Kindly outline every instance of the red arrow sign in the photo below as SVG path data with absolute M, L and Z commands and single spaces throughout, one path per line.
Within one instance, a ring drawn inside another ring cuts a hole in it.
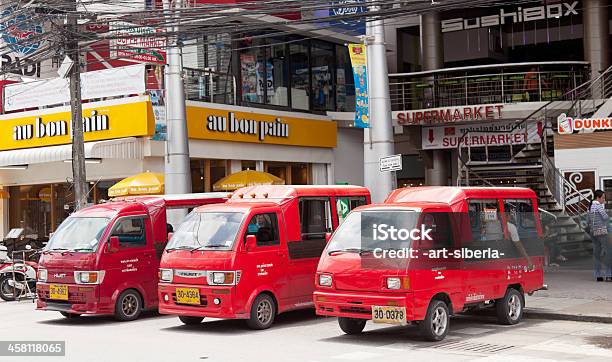
M 428 139 L 430 143 L 433 143 L 434 139 L 434 131 L 433 129 L 429 129 L 429 134 Z

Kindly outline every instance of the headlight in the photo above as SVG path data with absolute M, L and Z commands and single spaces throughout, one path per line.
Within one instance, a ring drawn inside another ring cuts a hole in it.
M 209 285 L 236 285 L 235 271 L 212 271 L 208 272 L 207 279 Z
M 74 279 L 76 284 L 101 284 L 103 280 L 105 272 L 103 271 L 74 271 Z
M 173 276 L 174 274 L 172 269 L 159 269 L 159 280 L 163 282 L 171 283 L 173 280 Z
M 332 285 L 332 276 L 328 274 L 320 274 L 319 277 L 319 285 L 322 286 L 331 287 Z
M 387 289 L 397 290 L 401 288 L 401 279 L 398 277 L 389 277 L 388 279 L 387 277 L 386 283 Z
M 47 281 L 48 273 L 46 269 L 38 269 L 38 281 L 41 282 L 45 282 Z

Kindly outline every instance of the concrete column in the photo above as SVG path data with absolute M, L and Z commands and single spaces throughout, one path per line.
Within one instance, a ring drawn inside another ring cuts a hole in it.
M 429 12 L 421 15 L 421 27 L 420 31 L 421 35 L 421 44 L 422 62 L 423 70 L 434 70 L 442 68 L 444 64 L 444 49 L 443 38 L 441 28 L 440 16 L 438 12 Z
M 436 150 L 428 152 L 430 158 L 427 163 L 426 175 L 426 185 L 431 186 L 448 186 L 449 165 L 448 160 L 448 153 L 444 150 Z
M 609 33 L 608 10 L 608 2 L 605 0 L 583 0 L 584 46 L 584 52 L 585 60 L 591 63 L 591 78 L 593 79 L 599 76 L 610 65 L 609 54 Z
M 256 171 L 264 172 L 265 171 L 264 166 L 264 161 L 256 161 Z
M 312 175 L 312 185 L 325 185 L 329 184 L 328 172 L 328 168 L 329 164 L 318 163 L 314 163 L 311 165 Z

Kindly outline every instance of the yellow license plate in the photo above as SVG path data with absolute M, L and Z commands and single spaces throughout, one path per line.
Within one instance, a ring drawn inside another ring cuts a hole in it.
M 407 324 L 406 321 L 406 311 L 405 307 L 383 306 L 372 306 L 372 318 L 373 322 L 378 323 L 394 324 L 403 325 Z
M 49 298 L 55 300 L 63 300 L 67 301 L 68 299 L 68 286 L 66 285 L 61 285 L 51 284 L 49 287 Z
M 200 296 L 199 289 L 195 288 L 176 288 L 176 302 L 181 304 L 185 304 L 200 305 Z

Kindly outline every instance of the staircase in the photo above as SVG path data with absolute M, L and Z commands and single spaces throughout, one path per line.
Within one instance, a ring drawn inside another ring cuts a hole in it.
M 491 147 L 479 147 L 479 157 L 473 158 L 474 150 L 471 146 L 460 145 L 458 149 L 459 161 L 457 186 L 522 187 L 530 188 L 536 192 L 541 213 L 553 214 L 556 220 L 551 227 L 558 233 L 558 243 L 562 253 L 570 251 L 573 255 L 582 254 L 589 254 L 592 248 L 590 237 L 585 231 L 587 211 L 590 200 L 584 197 L 561 173 L 554 165 L 554 135 L 557 117 L 562 113 L 575 116 L 590 116 L 606 117 L 612 113 L 612 92 L 608 91 L 612 82 L 612 67 L 595 80 L 588 82 L 569 92 L 573 101 L 558 102 L 550 102 L 525 119 L 518 122 L 510 132 L 515 132 L 521 127 L 527 129 L 539 123 L 539 139 L 530 139 L 526 145 L 503 146 L 509 149 L 504 151 L 501 146 Z M 600 99 L 593 99 L 594 93 L 601 94 Z M 504 156 L 499 157 L 500 147 Z M 470 133 L 466 133 L 464 137 L 470 137 Z

